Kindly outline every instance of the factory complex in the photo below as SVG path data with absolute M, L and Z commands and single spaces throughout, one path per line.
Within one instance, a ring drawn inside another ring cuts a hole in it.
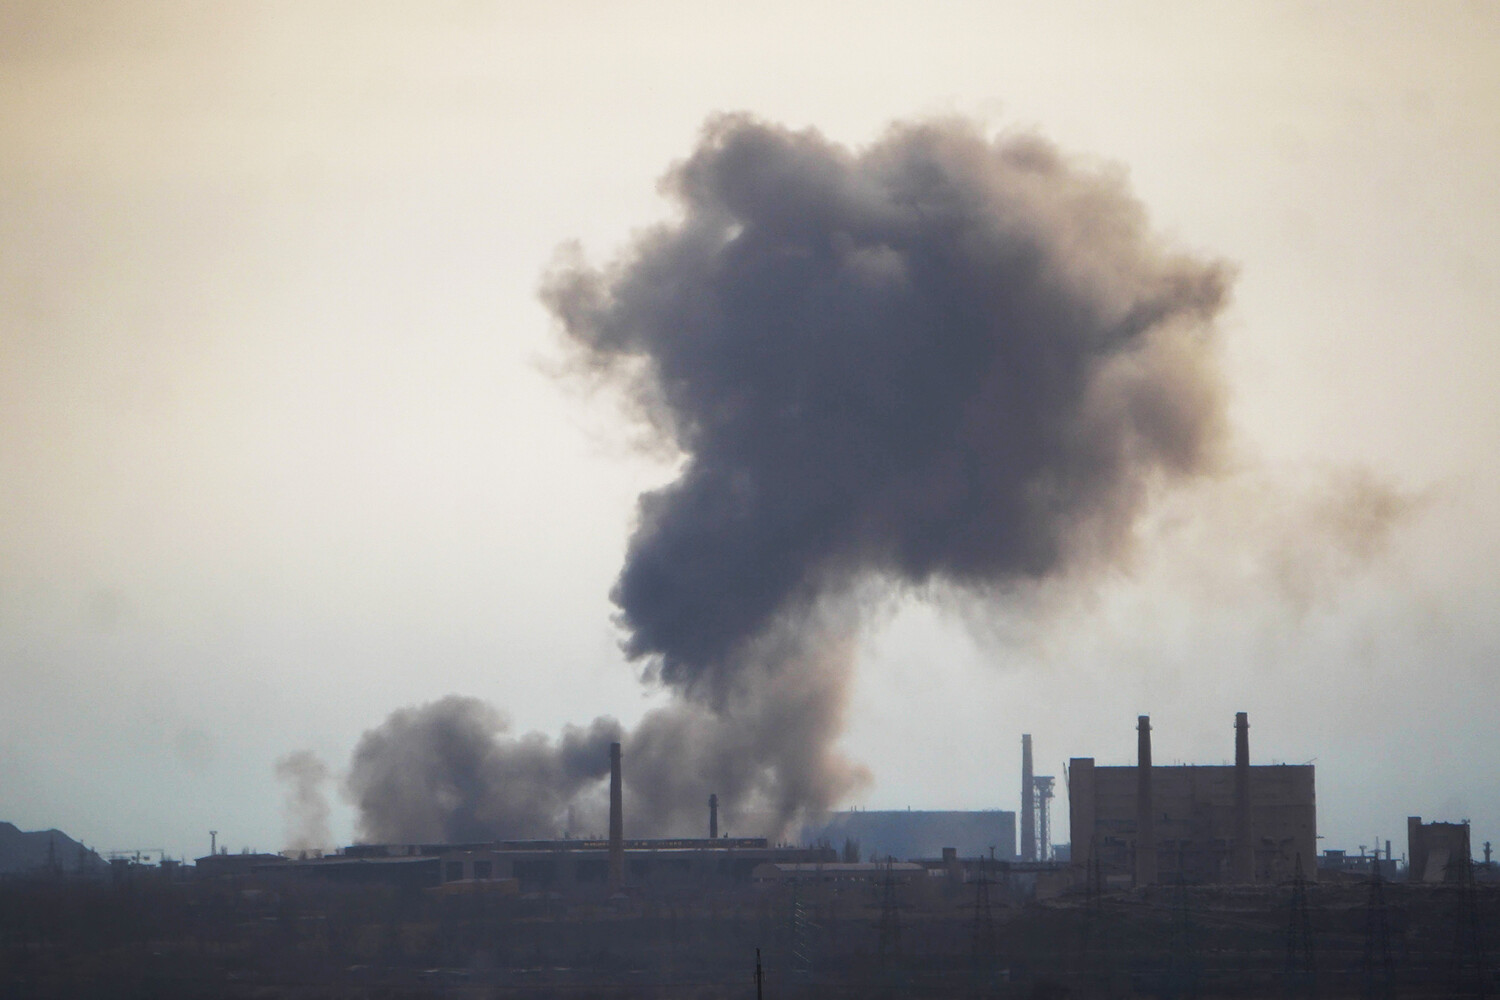
M 361 843 L 330 852 L 227 853 L 216 846 L 193 866 L 112 856 L 87 877 L 65 876 L 54 848 L 47 873 L 0 883 L 0 979 L 41 997 L 88 995 L 366 998 L 371 996 L 676 997 L 727 1000 L 754 994 L 777 997 L 1450 997 L 1495 995 L 1500 895 L 1491 863 L 1471 864 L 1469 824 L 1410 820 L 1404 866 L 1386 849 L 1356 856 L 1332 849 L 1318 856 L 1314 767 L 1250 764 L 1248 717 L 1236 717 L 1234 764 L 1158 766 L 1152 759 L 1150 719 L 1137 719 L 1137 761 L 1115 766 L 1073 756 L 1063 776 L 1069 844 L 1052 843 L 1053 776 L 1034 774 L 1031 736 L 1023 736 L 1020 811 L 848 810 L 807 823 L 793 843 L 719 835 L 718 796 L 708 794 L 704 837 L 630 838 L 620 744 L 609 745 L 609 823 L 607 837 L 435 843 Z
M 357 884 L 427 887 L 469 885 L 514 892 L 596 897 L 641 892 L 690 892 L 802 881 L 910 881 L 911 871 L 970 883 L 981 875 L 1019 879 L 1026 892 L 1058 893 L 1088 885 L 1116 889 L 1164 885 L 1272 885 L 1371 874 L 1429 882 L 1453 881 L 1470 854 L 1468 823 L 1422 823 L 1418 816 L 1408 819 L 1408 860 L 1398 865 L 1386 840 L 1385 857 L 1330 850 L 1318 855 L 1314 765 L 1251 765 L 1247 714 L 1235 718 L 1235 753 L 1233 765 L 1160 765 L 1152 762 L 1150 717 L 1139 716 L 1136 763 L 1103 766 L 1090 757 L 1071 757 L 1065 774 L 1069 843 L 1053 844 L 1051 814 L 1056 779 L 1034 773 L 1031 735 L 1022 735 L 1021 811 L 848 810 L 804 825 L 795 844 L 719 835 L 717 795 L 709 795 L 705 838 L 627 839 L 620 744 L 611 744 L 609 837 L 414 844 L 355 844 L 331 853 L 231 854 L 217 851 L 196 860 L 198 876 L 252 875 Z

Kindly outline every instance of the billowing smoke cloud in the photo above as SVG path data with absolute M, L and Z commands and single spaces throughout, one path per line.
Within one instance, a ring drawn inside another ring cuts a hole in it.
M 553 272 L 543 295 L 588 363 L 622 380 L 687 461 L 677 481 L 641 499 L 637 531 L 615 591 L 632 657 L 652 659 L 662 679 L 686 693 L 718 695 L 741 674 L 745 646 L 775 627 L 793 628 L 821 601 L 872 575 L 920 584 L 934 579 L 975 587 L 1048 576 L 1117 555 L 1154 480 L 1197 473 L 1209 460 L 1223 424 L 1208 325 L 1227 297 L 1228 268 L 1162 249 L 1117 173 L 1084 170 L 1032 135 L 991 141 L 962 121 L 900 125 L 862 153 L 737 115 L 711 121 L 699 149 L 668 176 L 665 186 L 683 208 L 682 219 L 643 235 L 617 265 L 601 272 L 573 262 Z
M 277 778 L 288 785 L 284 802 L 285 846 L 291 850 L 327 849 L 334 843 L 329 826 L 329 806 L 324 789 L 330 774 L 327 764 L 311 750 L 299 750 L 286 755 L 277 760 L 275 768 Z
M 604 830 L 600 805 L 579 798 L 609 772 L 608 744 L 620 739 L 620 725 L 610 718 L 597 719 L 586 729 L 568 727 L 558 742 L 536 733 L 510 737 L 504 715 L 477 699 L 452 696 L 425 705 L 396 711 L 381 726 L 364 734 L 355 751 L 345 787 L 359 809 L 360 837 L 375 842 L 461 842 L 546 836 L 572 829 Z
M 614 264 L 599 270 L 566 253 L 542 289 L 582 367 L 621 387 L 657 436 L 684 457 L 677 480 L 640 498 L 637 527 L 614 592 L 628 654 L 678 696 L 625 738 L 632 833 L 696 830 L 708 791 L 718 792 L 728 818 L 762 810 L 773 828 L 831 805 L 865 778 L 832 749 L 841 727 L 858 595 L 868 588 L 934 585 L 982 593 L 1088 572 L 1126 552 L 1137 517 L 1157 483 L 1194 476 L 1213 464 L 1223 427 L 1223 397 L 1214 366 L 1212 322 L 1228 297 L 1229 268 L 1163 247 L 1117 171 L 1080 166 L 1034 135 L 990 139 L 961 120 L 900 124 L 863 151 L 736 114 L 710 120 L 695 152 L 667 174 L 663 188 L 681 209 L 677 219 L 642 234 Z M 396 715 L 362 742 L 351 779 L 369 836 L 478 836 L 555 829 L 564 806 L 605 764 L 602 748 L 584 773 L 559 764 L 575 744 L 498 738 L 497 717 L 478 704 L 452 700 Z

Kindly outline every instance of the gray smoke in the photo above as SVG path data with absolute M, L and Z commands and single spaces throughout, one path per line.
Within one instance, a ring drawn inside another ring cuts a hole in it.
M 664 185 L 683 211 L 680 219 L 642 235 L 620 261 L 603 271 L 568 262 L 550 274 L 543 296 L 587 364 L 621 380 L 687 462 L 675 483 L 641 497 L 638 526 L 615 591 L 631 657 L 646 659 L 676 689 L 717 699 L 741 672 L 745 646 L 775 627 L 795 628 L 820 601 L 872 576 L 919 584 L 935 580 L 976 588 L 1050 576 L 1119 554 L 1153 481 L 1196 473 L 1210 460 L 1223 423 L 1209 324 L 1227 298 L 1229 269 L 1162 248 L 1117 172 L 1083 169 L 1034 135 L 989 141 L 971 124 L 953 121 L 897 125 L 869 149 L 853 152 L 810 131 L 794 132 L 740 115 L 711 120 L 698 150 L 669 174 Z
M 736 114 L 710 120 L 697 149 L 663 180 L 679 216 L 640 235 L 616 262 L 600 270 L 567 253 L 546 277 L 542 294 L 584 369 L 621 387 L 659 440 L 684 457 L 677 480 L 642 497 L 625 565 L 613 591 L 628 655 L 677 696 L 625 738 L 631 833 L 696 830 L 708 792 L 718 792 L 727 819 L 760 812 L 773 834 L 806 812 L 827 809 L 866 777 L 836 753 L 861 595 L 873 590 L 931 585 L 983 594 L 1085 572 L 1120 557 L 1152 487 L 1209 468 L 1223 429 L 1223 397 L 1214 364 L 1212 321 L 1227 299 L 1230 268 L 1164 248 L 1117 171 L 1080 165 L 1035 135 L 987 139 L 974 124 L 951 120 L 897 125 L 862 151 Z M 455 724 L 431 727 L 433 707 L 396 715 L 362 742 L 352 777 L 368 835 L 422 829 L 436 836 L 555 826 L 567 796 L 594 792 L 542 737 L 498 741 L 492 713 L 443 701 Z M 394 823 L 389 802 L 420 803 L 441 819 Z M 525 751 L 529 766 L 511 770 L 493 763 Z
M 591 823 L 594 830 L 604 829 L 599 806 L 578 799 L 609 773 L 608 744 L 620 740 L 620 725 L 612 719 L 598 718 L 586 729 L 568 726 L 557 743 L 536 732 L 512 738 L 506 717 L 478 699 L 450 696 L 435 702 L 393 712 L 380 727 L 366 732 L 355 749 L 345 787 L 359 811 L 360 837 L 371 842 L 461 842 L 552 836 L 569 830 L 573 822 Z
M 766 654 L 758 662 L 751 655 L 731 694 L 715 706 L 687 697 L 647 714 L 629 736 L 624 749 L 629 828 L 637 835 L 706 835 L 706 802 L 709 792 L 718 794 L 724 829 L 774 837 L 795 828 L 808 813 L 825 810 L 869 781 L 867 770 L 846 760 L 833 746 L 841 731 L 854 650 L 847 636 L 824 633 L 819 637 L 800 635 L 795 649 L 758 647 Z
M 291 850 L 325 849 L 333 844 L 329 823 L 330 810 L 324 789 L 330 774 L 327 764 L 311 750 L 299 750 L 277 759 L 275 770 L 277 778 L 288 785 L 284 801 L 285 847 Z

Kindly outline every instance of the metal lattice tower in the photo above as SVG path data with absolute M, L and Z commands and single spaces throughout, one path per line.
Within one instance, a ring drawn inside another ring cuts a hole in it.
M 1193 921 L 1188 898 L 1187 883 L 1179 850 L 1178 874 L 1173 897 L 1173 913 L 1169 959 L 1169 987 L 1174 997 L 1197 997 L 1198 975 L 1196 945 Z
M 1315 986 L 1312 937 L 1306 880 L 1303 871 L 1301 853 L 1296 856 L 1287 937 L 1286 971 L 1288 996 L 1315 996 Z
M 1454 981 L 1454 996 L 1471 996 L 1487 1000 L 1487 972 L 1482 940 L 1477 886 L 1474 877 L 1474 863 L 1467 859 L 1454 862 L 1464 867 L 1460 874 L 1459 903 L 1457 916 Z
M 1394 968 L 1390 944 L 1389 923 L 1380 868 L 1375 865 L 1366 907 L 1366 929 L 1363 964 L 1363 996 L 1369 1000 L 1388 999 L 1394 996 Z
M 1082 965 L 1092 972 L 1099 995 L 1110 995 L 1110 966 L 1105 928 L 1104 897 L 1104 880 L 1096 842 L 1091 847 L 1086 869 L 1086 894 L 1080 933 L 1080 957 Z
M 974 920 L 972 939 L 972 964 L 973 988 L 978 996 L 989 995 L 996 986 L 997 947 L 995 927 L 991 905 L 989 867 L 989 860 L 981 854 L 978 863 L 975 885 Z
M 1053 776 L 1034 776 L 1033 780 L 1039 830 L 1036 841 L 1036 860 L 1044 862 L 1050 860 L 1050 810 L 1049 803 L 1054 797 L 1054 788 L 1055 780 Z
M 791 927 L 790 964 L 793 974 L 804 979 L 811 975 L 813 947 L 812 949 L 811 937 L 816 927 L 808 915 L 808 909 L 801 897 L 797 883 L 794 880 L 791 901 Z
M 972 942 L 972 949 L 976 967 L 986 967 L 993 961 L 995 954 L 995 930 L 991 905 L 990 890 L 986 859 L 981 856 L 978 867 L 978 873 L 975 885 L 975 909 Z
M 882 966 L 893 964 L 900 954 L 900 943 L 901 929 L 893 866 L 894 858 L 888 857 L 882 890 L 881 911 L 879 926 L 878 956 Z

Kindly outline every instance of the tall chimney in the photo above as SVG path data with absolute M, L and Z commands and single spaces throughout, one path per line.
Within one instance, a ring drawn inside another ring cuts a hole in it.
M 1152 792 L 1152 766 L 1149 716 L 1141 715 L 1138 720 L 1137 825 L 1135 863 L 1135 877 L 1137 885 L 1149 885 L 1157 882 L 1157 857 L 1154 833 L 1154 808 Z
M 718 808 L 717 798 L 716 794 L 711 794 L 709 798 L 709 837 L 716 840 L 718 837 L 718 818 L 717 814 Z
M 1021 861 L 1026 862 L 1033 862 L 1037 860 L 1035 835 L 1036 831 L 1032 749 L 1030 734 L 1022 734 L 1022 806 L 1023 820 L 1021 832 Z
M 1240 883 L 1251 883 L 1255 881 L 1254 848 L 1250 801 L 1250 773 L 1247 712 L 1238 712 L 1235 719 L 1236 740 L 1235 745 L 1234 804 L 1234 846 L 1232 858 L 1232 872 L 1234 881 Z
M 622 801 L 621 744 L 613 741 L 610 745 L 611 768 L 608 861 L 608 872 L 609 888 L 612 893 L 619 890 L 623 883 L 624 862 Z

